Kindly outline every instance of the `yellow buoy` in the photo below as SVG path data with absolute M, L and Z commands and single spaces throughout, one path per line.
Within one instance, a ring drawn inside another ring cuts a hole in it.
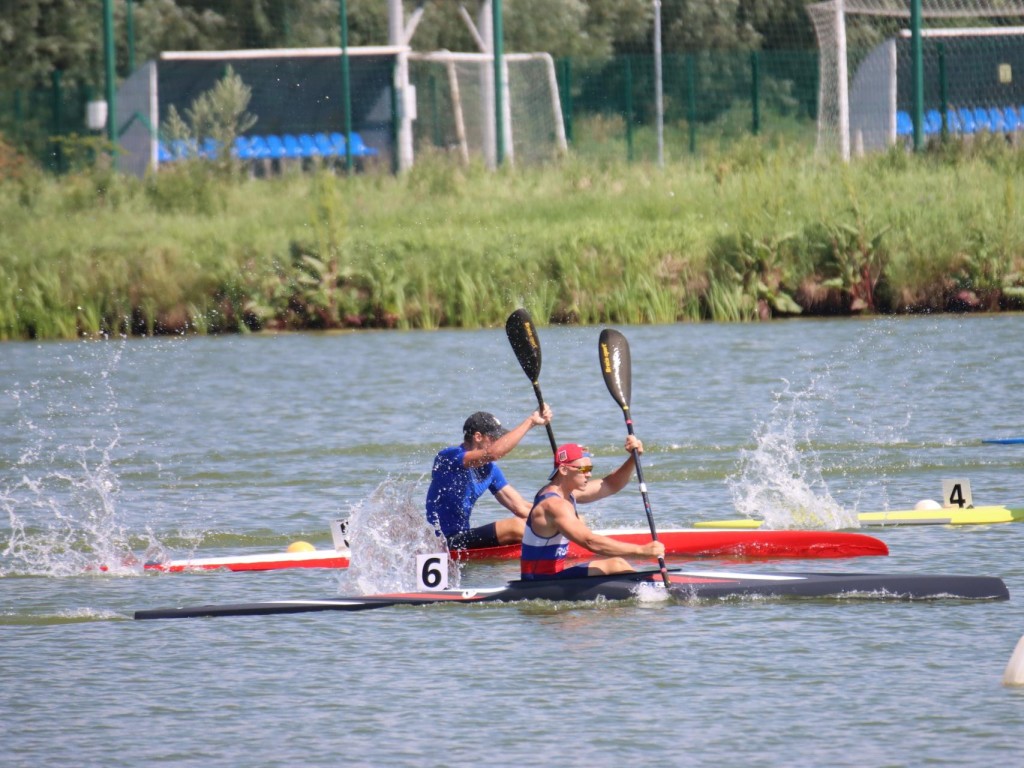
M 315 551 L 315 547 L 307 541 L 296 541 L 289 545 L 287 549 L 287 553 L 295 553 Z
M 1010 686 L 1024 686 L 1024 636 L 1018 642 L 1006 668 L 1003 678 L 1003 684 Z

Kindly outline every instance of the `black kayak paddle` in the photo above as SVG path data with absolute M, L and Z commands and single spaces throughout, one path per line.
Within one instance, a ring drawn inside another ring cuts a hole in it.
M 631 385 L 631 361 L 628 343 L 623 334 L 613 329 L 604 329 L 599 336 L 599 358 L 603 377 L 610 393 L 622 410 L 629 435 L 634 435 L 633 424 L 630 413 Z M 639 452 L 634 449 L 632 453 L 645 510 L 653 540 L 658 540 L 656 527 L 643 475 Z M 665 585 L 670 586 L 664 558 L 659 556 L 658 562 Z
M 524 372 L 531 382 L 541 411 L 543 410 L 544 402 L 539 383 L 539 379 L 541 367 L 541 351 L 538 337 L 531 317 L 526 309 L 521 308 L 514 311 L 508 318 L 506 322 L 506 333 L 513 350 Z M 557 451 L 557 446 L 551 425 L 545 424 L 553 454 Z

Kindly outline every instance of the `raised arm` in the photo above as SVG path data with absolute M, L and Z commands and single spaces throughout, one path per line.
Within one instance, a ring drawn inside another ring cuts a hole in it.
M 617 493 L 623 489 L 632 477 L 634 470 L 634 463 L 632 457 L 634 447 L 642 456 L 643 452 L 643 443 L 634 435 L 628 435 L 625 442 L 625 449 L 630 455 L 616 470 L 602 478 L 590 481 L 584 490 L 576 494 L 577 502 L 582 503 L 590 503 Z
M 542 426 L 550 422 L 552 415 L 551 409 L 545 404 L 543 409 L 532 412 L 524 421 L 502 436 L 490 442 L 489 446 L 483 448 L 467 450 L 463 462 L 465 467 L 477 467 L 499 459 L 511 452 L 532 428 L 536 426 Z

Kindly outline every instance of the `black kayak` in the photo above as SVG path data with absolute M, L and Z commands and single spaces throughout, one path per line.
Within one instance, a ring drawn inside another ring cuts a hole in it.
M 324 611 L 355 611 L 403 605 L 423 605 L 443 603 L 470 604 L 534 600 L 563 601 L 624 600 L 636 597 L 639 589 L 668 590 L 673 600 L 686 601 L 748 596 L 888 600 L 946 599 L 965 600 L 1005 600 L 1010 597 L 1005 583 L 998 577 L 901 573 L 826 573 L 804 572 L 755 573 L 716 570 L 688 571 L 674 569 L 668 571 L 669 587 L 665 586 L 661 571 L 643 571 L 604 576 L 526 581 L 511 581 L 499 588 L 462 589 L 340 597 L 334 599 L 273 601 L 250 603 L 191 606 L 135 611 L 136 620 L 229 616 L 246 616 Z

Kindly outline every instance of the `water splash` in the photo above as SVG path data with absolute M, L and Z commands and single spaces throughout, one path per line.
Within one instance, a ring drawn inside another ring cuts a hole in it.
M 124 345 L 105 346 L 100 354 L 112 356 L 101 362 L 102 371 L 91 379 L 90 398 L 71 401 L 65 396 L 67 380 L 60 378 L 33 382 L 26 388 L 5 393 L 14 402 L 16 430 L 20 443 L 20 454 L 0 485 L 0 510 L 7 516 L 9 531 L 0 551 L 0 577 L 16 575 L 68 576 L 102 568 L 115 573 L 136 573 L 142 569 L 131 555 L 128 532 L 119 520 L 117 502 L 120 486 L 112 458 L 121 439 L 116 417 L 117 403 L 108 375 L 120 360 Z M 53 427 L 71 421 L 78 427 L 70 432 L 82 435 L 81 444 L 57 441 L 58 434 L 66 438 L 69 429 Z M 85 436 L 89 432 L 107 435 L 105 440 Z
M 446 552 L 445 545 L 425 519 L 423 508 L 423 479 L 399 479 L 389 478 L 380 484 L 369 498 L 353 507 L 348 522 L 348 535 L 352 559 L 346 577 L 349 584 L 362 594 L 410 591 L 417 588 L 416 555 Z M 449 565 L 448 586 L 457 587 L 460 582 L 460 565 L 453 560 Z
M 936 334 L 932 326 L 923 326 L 908 349 L 896 320 L 881 318 L 864 326 L 864 332 L 832 353 L 825 363 L 816 357 L 809 359 L 814 366 L 807 385 L 794 389 L 786 379 L 768 419 L 754 431 L 755 449 L 742 452 L 740 471 L 727 480 L 738 511 L 751 518 L 762 518 L 770 528 L 835 528 L 858 527 L 856 511 L 863 499 L 876 509 L 888 507 L 886 479 L 890 447 L 905 442 L 918 406 L 918 394 L 930 379 L 927 361 L 934 356 Z M 831 495 L 824 478 L 825 472 L 858 478 L 854 488 L 844 489 L 851 497 L 845 511 Z M 821 445 L 821 434 L 834 428 L 847 444 L 830 466 L 814 446 Z M 905 374 L 878 379 L 876 370 L 905 370 Z
M 789 382 L 784 380 L 784 390 L 776 395 L 776 403 L 769 418 L 755 432 L 755 448 L 741 452 L 741 464 L 739 472 L 727 480 L 737 511 L 748 517 L 762 519 L 766 527 L 774 529 L 835 529 L 859 526 L 856 513 L 844 510 L 831 496 L 824 479 L 819 455 L 809 447 L 818 424 L 814 403 L 831 398 L 817 390 L 822 378 L 816 377 L 804 390 L 793 391 Z
M 634 592 L 639 603 L 643 605 L 659 604 L 668 602 L 670 598 L 670 593 L 662 584 L 641 582 L 637 586 Z

